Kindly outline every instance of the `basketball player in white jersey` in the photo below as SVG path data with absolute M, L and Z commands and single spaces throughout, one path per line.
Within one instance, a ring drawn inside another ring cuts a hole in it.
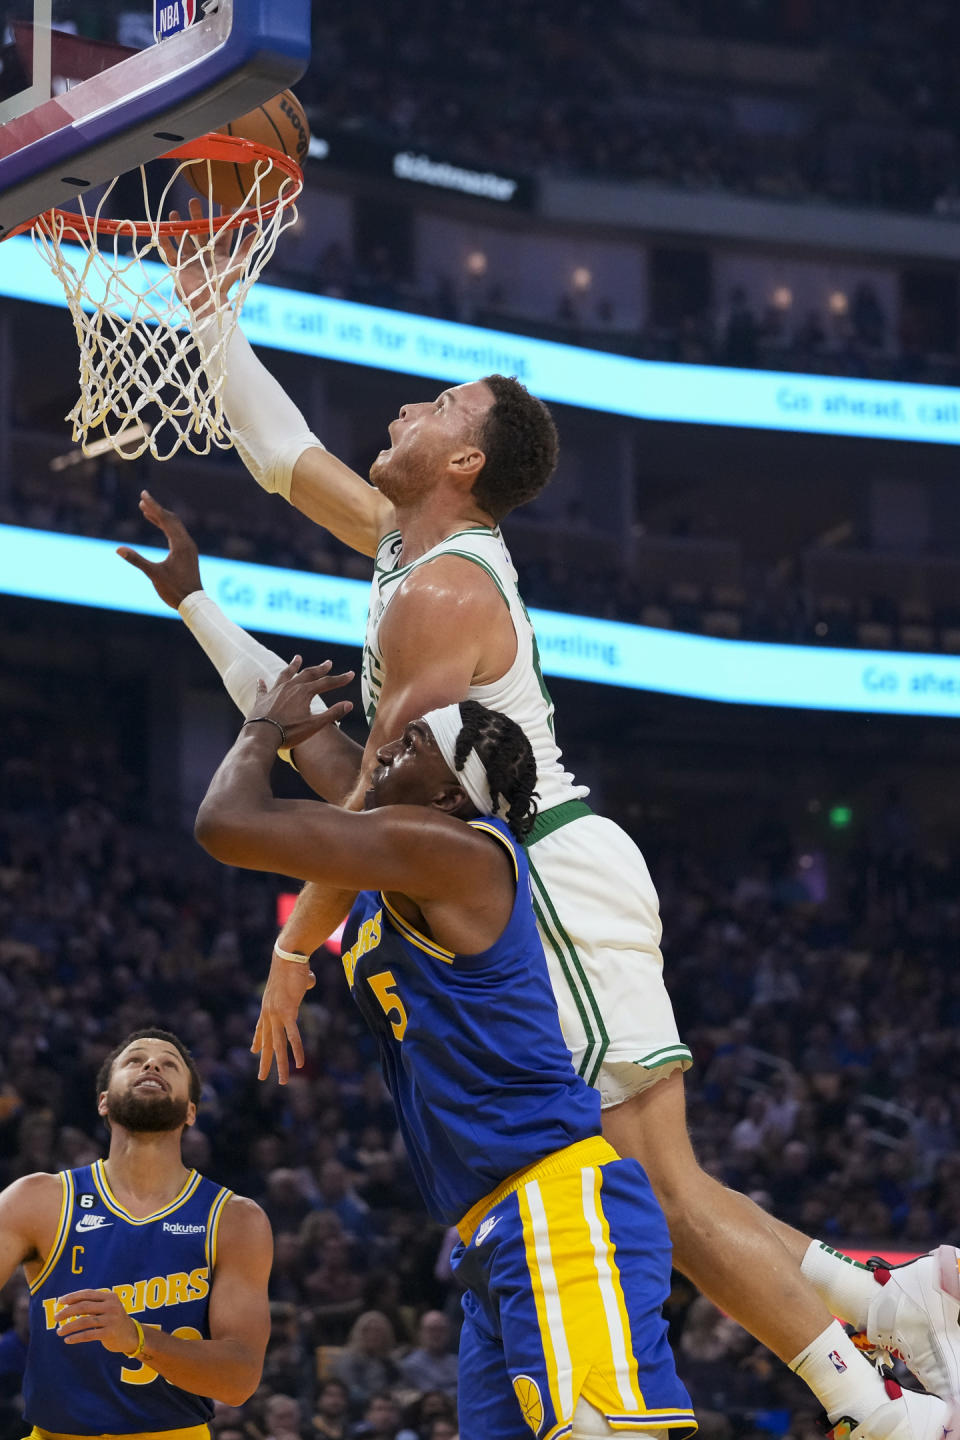
M 469 698 L 508 714 L 526 730 L 537 758 L 541 816 L 529 850 L 535 902 L 564 1032 L 578 1070 L 602 1093 L 605 1135 L 621 1153 L 642 1161 L 669 1221 L 677 1268 L 808 1382 L 833 1420 L 847 1415 L 882 1440 L 939 1435 L 947 1420 L 935 1406 L 906 1410 L 830 1316 L 841 1315 L 880 1347 L 897 1348 L 928 1390 L 944 1397 L 960 1393 L 960 1281 L 956 1252 L 948 1246 L 901 1270 L 870 1272 L 791 1229 L 709 1176 L 697 1165 L 686 1131 L 682 1074 L 691 1057 L 679 1038 L 663 982 L 657 897 L 642 856 L 625 833 L 586 807 L 584 792 L 563 769 L 534 640 L 498 526 L 505 513 L 538 494 L 554 469 L 557 441 L 548 411 L 516 382 L 495 376 L 446 390 L 432 402 L 404 406 L 388 427 L 391 443 L 373 462 L 370 485 L 328 452 L 237 331 L 227 356 L 223 398 L 238 450 L 256 480 L 377 563 L 363 666 L 364 702 L 371 728 L 358 783 L 356 749 L 330 729 L 295 754 L 296 766 L 325 798 L 357 804 L 379 746 L 422 710 Z M 145 495 L 141 508 L 167 535 L 172 555 L 159 567 L 121 549 L 180 613 L 218 669 L 241 711 L 251 709 L 258 679 L 274 680 L 284 662 L 229 622 L 200 587 L 194 548 L 179 522 Z M 320 945 L 354 899 L 308 887 L 277 942 L 258 1032 L 264 1076 L 273 1056 L 284 1079 L 287 1041 L 302 1062 L 296 1010 L 312 978 L 302 960 Z M 207 277 L 198 274 L 193 295 L 199 344 L 204 342 Z

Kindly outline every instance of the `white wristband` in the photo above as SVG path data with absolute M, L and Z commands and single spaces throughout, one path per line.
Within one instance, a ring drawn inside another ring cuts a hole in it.
M 283 960 L 304 965 L 309 964 L 310 956 L 297 952 L 289 952 L 280 947 L 279 944 L 275 944 L 273 948 L 275 955 Z

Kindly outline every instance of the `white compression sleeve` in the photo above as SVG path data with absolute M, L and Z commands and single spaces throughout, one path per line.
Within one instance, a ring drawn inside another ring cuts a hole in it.
M 199 590 L 187 596 L 178 607 L 181 617 L 219 673 L 231 698 L 246 718 L 250 714 L 257 696 L 257 681 L 261 678 L 270 686 L 287 663 L 229 619 L 205 591 Z M 311 712 L 319 713 L 327 708 L 319 696 L 314 696 L 311 702 Z M 289 751 L 281 750 L 283 758 L 289 759 Z
M 294 465 L 307 448 L 324 448 L 321 441 L 310 431 L 305 418 L 269 371 L 261 363 L 237 324 L 224 344 L 221 322 L 214 315 L 197 325 L 194 336 L 204 358 L 206 372 L 212 386 L 223 378 L 223 405 L 236 449 L 255 480 L 268 492 L 280 494 L 289 501 Z

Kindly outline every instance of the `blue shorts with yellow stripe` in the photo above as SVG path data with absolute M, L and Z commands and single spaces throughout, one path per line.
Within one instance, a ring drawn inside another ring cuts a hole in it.
M 522 1172 L 476 1206 L 459 1225 L 461 1242 L 452 1255 L 457 1277 L 467 1288 L 460 1348 L 459 1408 L 461 1440 L 546 1440 L 570 1434 L 575 1409 L 581 1397 L 605 1417 L 612 1429 L 627 1431 L 675 1430 L 680 1437 L 697 1429 L 689 1397 L 676 1372 L 661 1311 L 670 1286 L 671 1248 L 665 1220 L 642 1168 L 634 1161 L 621 1159 L 599 1136 L 571 1146 Z

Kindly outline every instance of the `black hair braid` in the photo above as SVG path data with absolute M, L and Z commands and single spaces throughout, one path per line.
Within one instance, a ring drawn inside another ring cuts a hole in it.
M 485 770 L 495 807 L 501 798 L 507 805 L 506 822 L 515 838 L 522 842 L 531 831 L 537 814 L 536 764 L 530 743 L 522 729 L 506 715 L 488 709 L 477 702 L 467 700 L 459 705 L 462 728 L 455 747 L 455 768 L 460 771 L 471 749 L 475 748 Z

